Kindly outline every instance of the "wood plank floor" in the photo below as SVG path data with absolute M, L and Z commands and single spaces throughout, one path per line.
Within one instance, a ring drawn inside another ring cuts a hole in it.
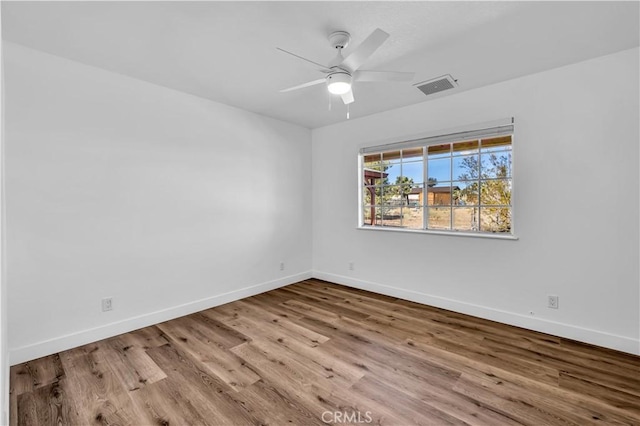
M 569 425 L 614 424 L 640 425 L 640 361 L 639 357 L 384 296 L 315 280 L 307 281 L 12 367 L 11 372 L 11 425 L 316 425 L 328 424 L 431 425 L 460 424 L 483 425 Z

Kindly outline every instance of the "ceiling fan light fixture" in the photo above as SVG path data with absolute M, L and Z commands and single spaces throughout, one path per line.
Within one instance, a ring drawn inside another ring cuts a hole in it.
M 348 108 L 355 100 L 352 88 L 353 82 L 405 82 L 412 81 L 415 73 L 407 72 L 361 70 L 360 68 L 377 49 L 389 38 L 389 34 L 377 28 L 354 50 L 352 50 L 346 58 L 342 56 L 342 50 L 350 43 L 350 35 L 345 31 L 337 31 L 330 34 L 329 39 L 331 46 L 337 50 L 337 56 L 326 66 L 280 48 L 277 49 L 306 62 L 324 74 L 324 77 L 282 90 L 279 92 L 288 92 L 313 86 L 321 85 L 324 81 L 330 94 L 340 96 L 342 101 L 347 107 L 347 118 L 349 117 Z
M 327 87 L 330 93 L 337 95 L 341 95 L 347 93 L 351 90 L 352 78 L 350 74 L 343 71 L 339 71 L 329 74 L 326 78 Z

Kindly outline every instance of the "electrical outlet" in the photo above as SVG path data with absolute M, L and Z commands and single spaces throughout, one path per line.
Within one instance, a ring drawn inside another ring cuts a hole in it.
M 105 298 L 103 299 L 102 300 L 102 310 L 103 312 L 112 310 L 113 309 L 112 298 Z
M 284 262 L 280 262 L 280 271 L 284 271 L 285 269 L 285 264 Z
M 556 295 L 548 295 L 548 307 L 554 309 L 558 309 L 559 305 L 559 297 Z
M 350 263 L 349 261 L 348 268 L 351 271 L 355 270 L 354 269 L 354 263 L 352 260 Z

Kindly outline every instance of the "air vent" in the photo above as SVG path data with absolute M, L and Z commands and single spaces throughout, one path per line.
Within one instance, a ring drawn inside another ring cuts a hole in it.
M 431 95 L 439 92 L 457 87 L 457 83 L 451 75 L 447 74 L 433 79 L 421 82 L 414 85 L 426 95 Z

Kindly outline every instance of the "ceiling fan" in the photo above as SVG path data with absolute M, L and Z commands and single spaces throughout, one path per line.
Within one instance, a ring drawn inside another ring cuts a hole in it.
M 415 73 L 409 72 L 377 71 L 359 70 L 364 63 L 388 38 L 389 34 L 378 28 L 371 33 L 360 45 L 345 58 L 342 55 L 342 49 L 346 48 L 352 38 L 347 31 L 337 31 L 330 34 L 329 39 L 331 44 L 338 52 L 336 57 L 326 66 L 280 48 L 278 50 L 303 60 L 312 65 L 318 70 L 326 75 L 325 77 L 281 90 L 280 92 L 288 92 L 325 83 L 329 92 L 340 96 L 346 106 L 354 102 L 353 87 L 353 82 L 407 82 L 413 79 Z

